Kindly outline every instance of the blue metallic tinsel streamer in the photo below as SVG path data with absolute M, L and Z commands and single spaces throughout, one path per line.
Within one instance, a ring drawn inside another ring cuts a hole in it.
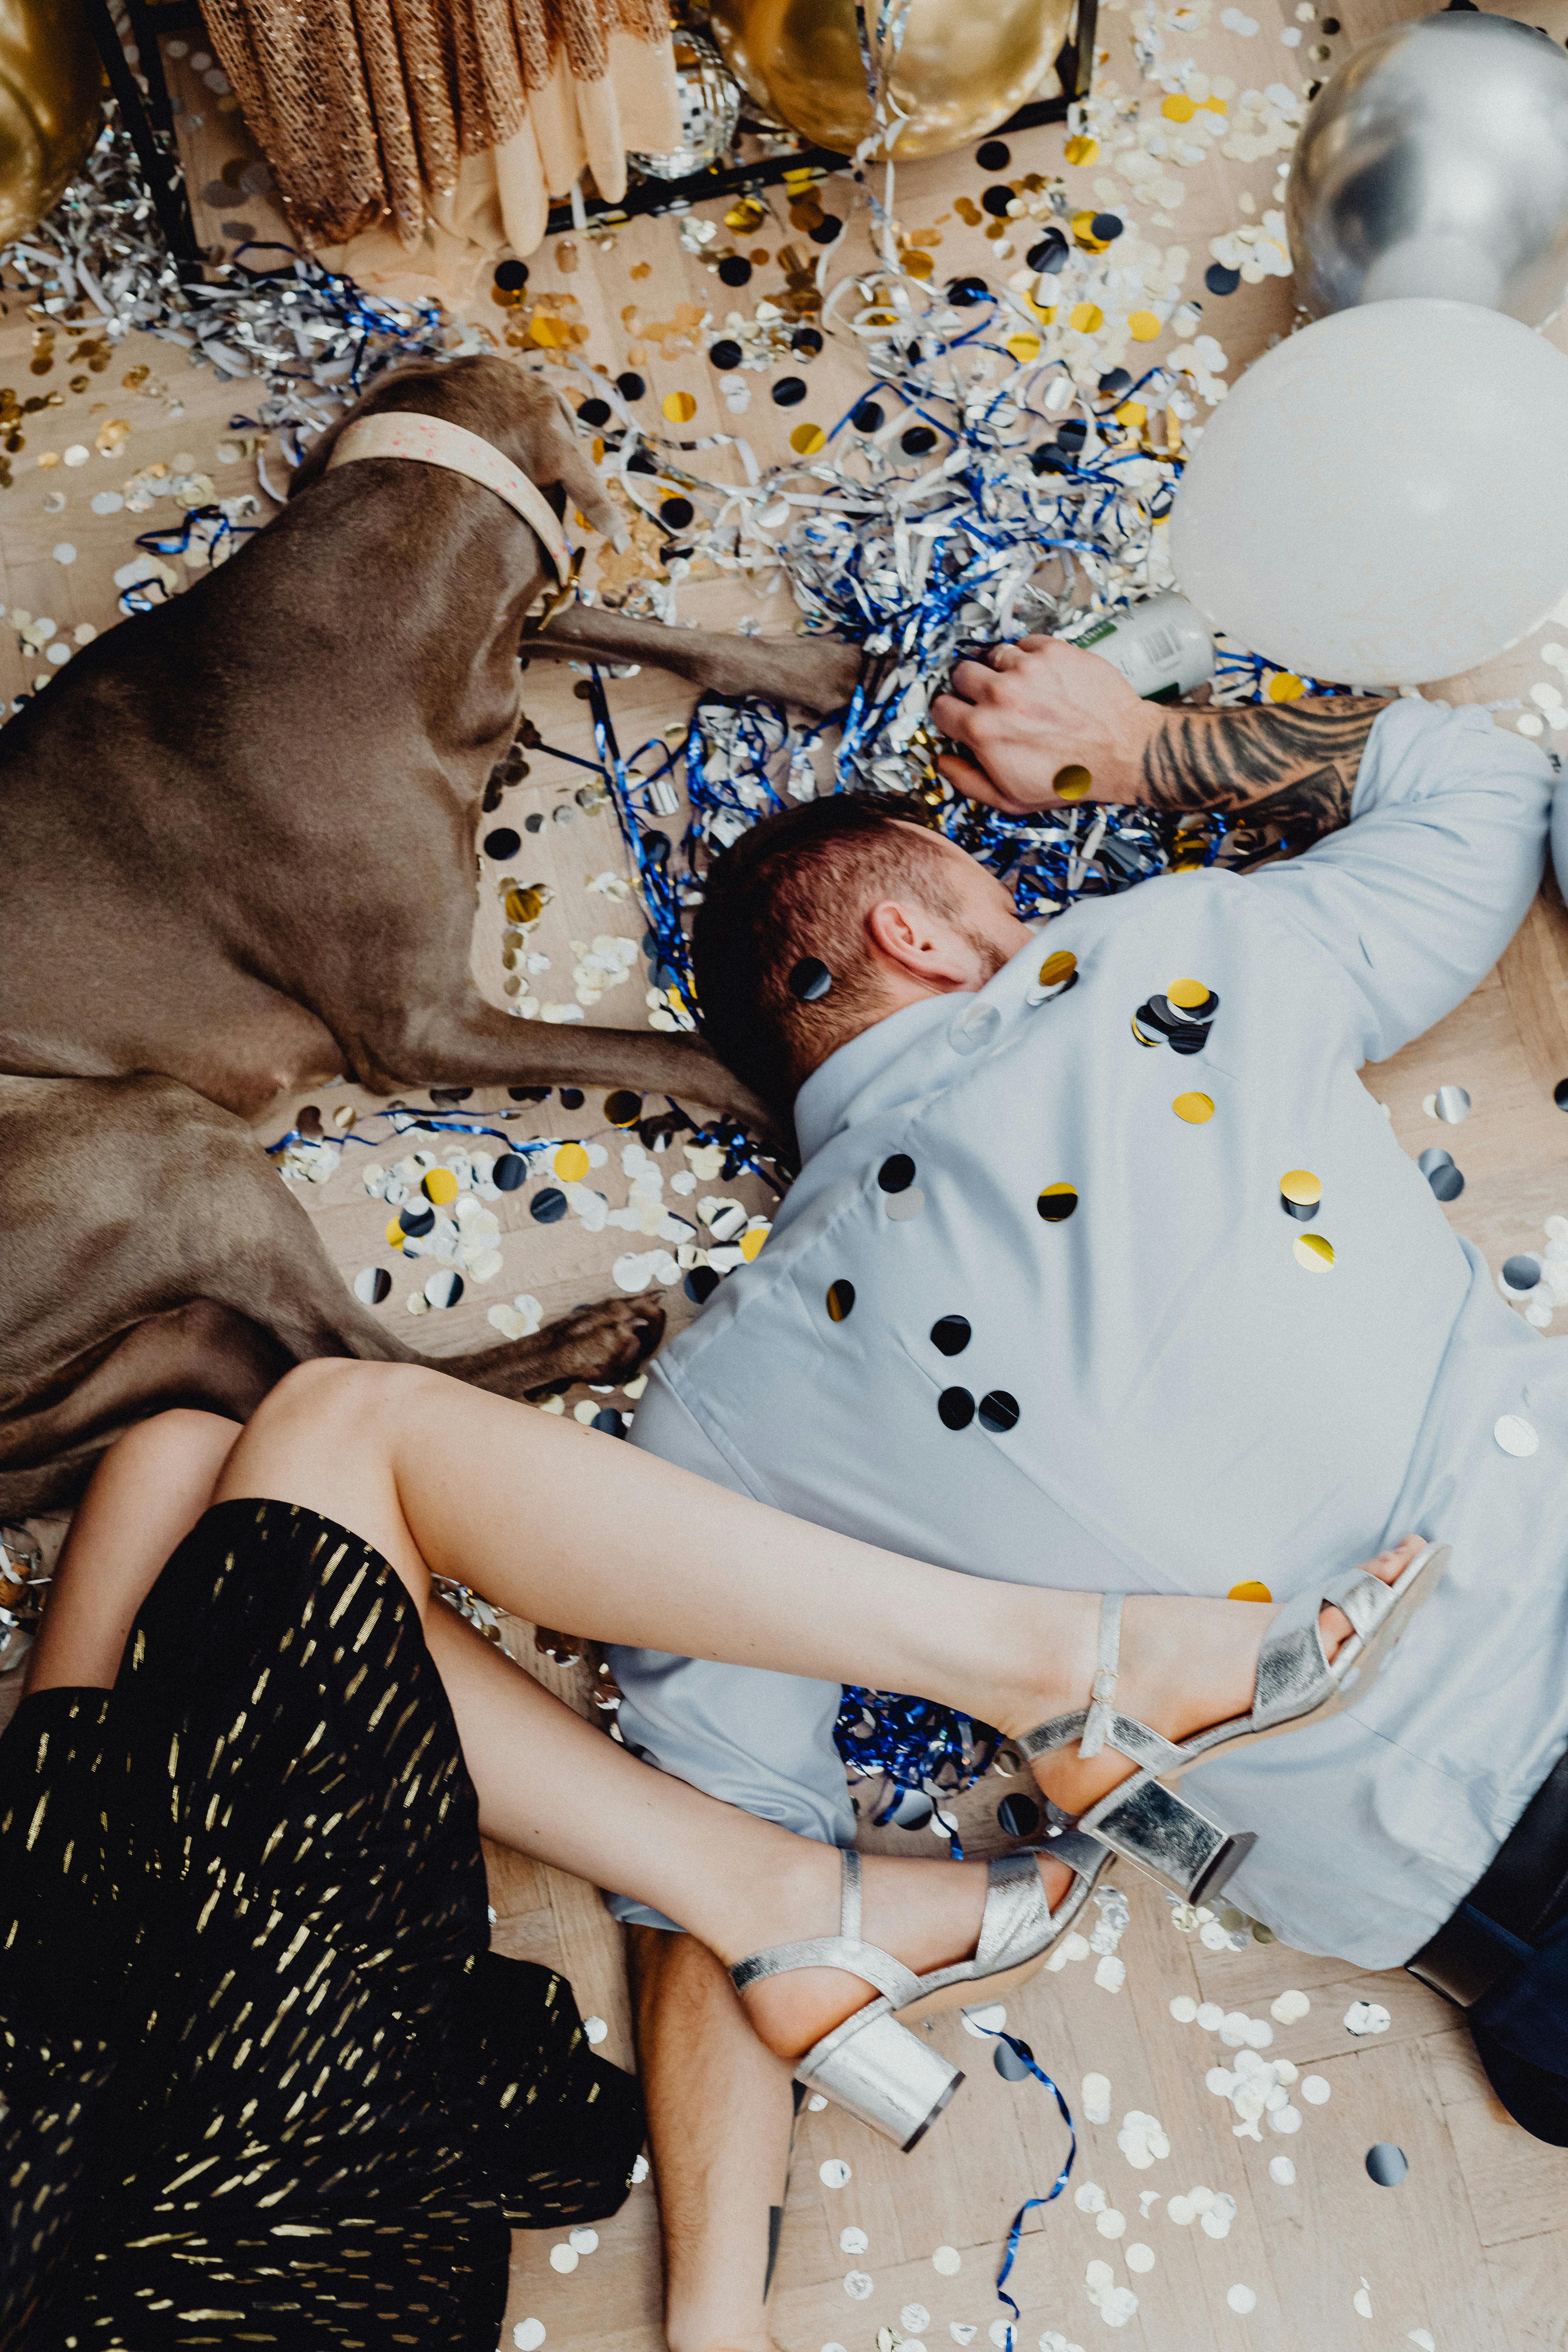
M 1069 2109 L 1058 2086 L 1037 2062 L 1029 2046 L 1005 2032 L 982 2027 L 980 2032 L 995 2034 L 1028 2069 L 1029 2074 L 1052 2094 L 1069 2135 L 1069 2151 L 1050 2189 L 1041 2196 L 1028 2198 L 1017 2210 L 1010 2226 L 996 2281 L 996 2294 L 1012 2315 L 1007 2326 L 1004 2352 L 1016 2352 L 1016 2331 L 1020 2317 L 1019 2306 L 1005 2287 L 1016 2261 L 1024 2222 L 1028 2213 L 1055 2200 L 1066 2189 L 1076 2156 L 1076 2132 Z

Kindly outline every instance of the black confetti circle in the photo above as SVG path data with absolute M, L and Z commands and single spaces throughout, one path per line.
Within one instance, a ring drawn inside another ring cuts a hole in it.
M 1040 1818 L 1039 1807 L 1036 1801 L 1023 1793 L 1010 1793 L 999 1801 L 996 1816 L 999 1824 L 1009 1836 L 1026 1838 L 1031 1836 L 1038 1826 Z
M 410 1205 L 399 1210 L 399 1223 L 405 1234 L 415 1237 L 425 1237 L 432 1231 L 435 1223 L 435 1213 L 431 1208 Z
M 805 400 L 807 389 L 805 380 L 797 376 L 788 376 L 777 380 L 772 387 L 772 396 L 775 404 L 783 408 L 798 404 Z
M 1205 284 L 1208 291 L 1217 296 L 1226 297 L 1235 293 L 1241 282 L 1239 272 L 1215 261 L 1208 267 L 1205 274 Z
M 687 1273 L 683 1286 L 685 1295 L 696 1304 L 701 1305 L 720 1285 L 721 1277 L 717 1271 L 710 1266 L 699 1266 Z
M 721 339 L 710 345 L 708 355 L 711 363 L 721 372 L 732 371 L 740 366 L 743 354 L 742 346 L 731 339 Z
M 581 1108 L 584 1098 L 583 1089 L 575 1087 L 562 1087 L 559 1098 L 563 1108 L 573 1109 Z
M 868 400 L 861 403 L 853 410 L 850 420 L 856 430 L 864 434 L 874 434 L 885 421 L 883 409 L 874 401 Z
M 606 1121 L 613 1127 L 628 1128 L 637 1118 L 641 1110 L 643 1097 L 630 1088 L 614 1089 L 605 1096 L 604 1109 Z
M 975 163 L 982 171 L 999 172 L 1006 168 L 1011 160 L 1011 151 L 1004 141 L 991 140 L 984 142 L 976 149 Z
M 515 856 L 521 846 L 521 835 L 511 827 L 498 827 L 485 836 L 482 845 L 485 855 L 491 859 L 500 860 L 509 859 Z
M 905 454 L 916 456 L 926 454 L 935 447 L 938 436 L 934 429 L 924 425 L 916 425 L 906 430 L 900 436 L 900 447 Z
M 833 979 L 828 968 L 820 959 L 808 957 L 799 960 L 792 969 L 788 983 L 792 993 L 799 1000 L 810 1003 L 818 1002 L 831 992 Z
M 380 1305 L 390 1294 L 392 1286 L 391 1277 L 385 1268 L 377 1266 L 364 1269 L 357 1275 L 353 1286 L 356 1297 L 362 1303 L 370 1306 Z
M 857 1296 L 853 1283 L 847 1278 L 838 1278 L 829 1285 L 826 1296 L 826 1310 L 831 1320 L 837 1323 L 846 1320 L 853 1310 Z
M 494 272 L 494 284 L 498 289 L 509 293 L 521 291 L 528 284 L 530 273 L 526 263 L 519 259 L 508 258 L 498 264 Z
M 722 283 L 731 287 L 741 287 L 748 283 L 752 274 L 752 266 L 749 260 L 740 255 L 731 255 L 724 257 L 719 264 L 718 273 Z
M 931 1341 L 943 1356 L 951 1358 L 959 1354 L 968 1346 L 972 1336 L 972 1328 L 968 1319 L 961 1315 L 954 1314 L 942 1317 L 932 1326 L 930 1334 Z
M 634 404 L 646 396 L 647 387 L 645 377 L 636 372 L 627 370 L 616 376 L 616 384 L 617 390 L 628 404 Z
M 493 1180 L 499 1190 L 504 1192 L 510 1192 L 521 1188 L 527 1181 L 529 1172 L 528 1162 L 521 1155 L 509 1150 L 501 1155 L 497 1160 L 493 1173 Z
M 548 1187 L 536 1195 L 530 1205 L 531 1214 L 535 1221 L 547 1224 L 558 1222 L 566 1215 L 568 1205 L 565 1194 L 556 1187 Z
M 975 1404 L 972 1393 L 963 1387 L 952 1387 L 942 1391 L 937 1401 L 940 1418 L 947 1428 L 955 1432 L 964 1430 L 974 1417 Z
M 1073 1215 L 1079 1204 L 1079 1195 L 1075 1187 L 1063 1181 L 1043 1187 L 1037 1201 L 1037 1213 L 1043 1221 L 1053 1223 L 1063 1223 Z
M 673 496 L 662 500 L 659 509 L 659 519 L 668 530 L 678 531 L 686 529 L 693 520 L 694 509 L 690 500 L 682 496 Z
M 601 428 L 609 423 L 613 413 L 608 404 L 599 399 L 591 398 L 582 403 L 576 412 L 579 421 L 596 430 Z
M 987 1393 L 981 1401 L 978 1410 L 979 1418 L 983 1427 L 993 1433 L 1006 1433 L 1017 1424 L 1020 1410 L 1017 1401 L 1007 1391 L 996 1390 Z
M 899 1153 L 889 1157 L 879 1169 L 877 1181 L 880 1189 L 887 1193 L 898 1193 L 905 1191 L 914 1182 L 917 1165 L 908 1154 Z
M 981 198 L 982 208 L 994 219 L 999 219 L 1006 216 L 1009 205 L 1014 201 L 1012 189 L 999 183 L 984 189 Z

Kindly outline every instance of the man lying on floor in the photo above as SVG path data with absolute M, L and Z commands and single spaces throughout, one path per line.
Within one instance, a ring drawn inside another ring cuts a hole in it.
M 945 763 L 963 790 L 1012 811 L 1048 807 L 1064 765 L 1089 767 L 1096 798 L 1310 822 L 1324 837 L 1257 875 L 1171 874 L 1031 929 L 991 874 L 943 839 L 854 798 L 813 803 L 758 825 L 716 867 L 695 934 L 696 973 L 710 1041 L 753 1087 L 793 1108 L 804 1166 L 759 1261 L 737 1272 L 654 1367 L 633 1438 L 672 1462 L 827 1527 L 954 1569 L 1056 1586 L 1213 1595 L 1258 1582 L 1278 1601 L 1409 1527 L 1453 1548 L 1452 1566 L 1384 1678 L 1335 1723 L 1221 1760 L 1181 1786 L 1224 1825 L 1258 1833 L 1231 1892 L 1288 1943 L 1377 1969 L 1405 1962 L 1446 1931 L 1568 1743 L 1568 1355 L 1510 1313 L 1357 1076 L 1450 1012 L 1490 969 L 1526 912 L 1542 874 L 1552 779 L 1542 755 L 1478 709 L 1340 700 L 1206 713 L 1153 709 L 1092 656 L 1038 641 L 961 667 L 934 718 L 978 760 Z M 722 1973 L 695 1944 L 625 1903 L 632 1923 L 644 2073 L 669 2253 L 668 2328 L 675 2352 L 763 2346 L 767 2211 L 781 2198 L 791 2116 L 789 2082 L 747 2035 Z M 615 1653 L 626 1740 L 670 1772 L 790 1827 L 847 1845 L 856 1827 L 833 1738 L 837 1687 L 643 1652 Z M 1568 2083 L 1518 2065 L 1496 1990 L 1480 2044 L 1501 2092 L 1531 2127 L 1568 2139 Z

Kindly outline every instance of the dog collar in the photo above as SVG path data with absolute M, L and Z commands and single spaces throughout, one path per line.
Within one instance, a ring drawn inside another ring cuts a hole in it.
M 497 494 L 528 523 L 538 537 L 562 586 L 571 580 L 571 550 L 559 522 L 538 488 L 493 445 L 478 435 L 441 418 L 413 411 L 386 411 L 364 416 L 345 427 L 327 461 L 327 470 L 353 460 L 384 457 L 406 458 L 435 465 L 467 477 Z

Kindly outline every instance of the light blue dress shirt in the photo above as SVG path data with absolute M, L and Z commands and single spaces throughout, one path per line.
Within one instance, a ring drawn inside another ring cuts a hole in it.
M 1197 1803 L 1260 1842 L 1232 1884 L 1235 1898 L 1291 1944 L 1379 1969 L 1404 1961 L 1452 1913 L 1568 1741 L 1568 1346 L 1531 1332 L 1503 1303 L 1357 1076 L 1448 1013 L 1493 966 L 1540 884 L 1551 797 L 1548 762 L 1482 712 L 1402 700 L 1378 718 L 1361 764 L 1349 827 L 1257 876 L 1170 875 L 1055 919 L 1047 943 L 1077 955 L 1078 984 L 1041 1003 L 1036 942 L 979 991 L 922 1001 L 867 1029 L 810 1076 L 795 1104 L 804 1165 L 759 1259 L 733 1275 L 654 1365 L 632 1437 L 663 1457 L 802 1517 L 960 1571 L 1064 1588 L 1224 1596 L 1240 1580 L 1261 1580 L 1279 1601 L 1412 1528 L 1455 1547 L 1449 1574 L 1373 1690 L 1344 1717 L 1205 1767 L 1189 1785 Z M 837 1686 L 625 1649 L 613 1654 L 626 1741 L 688 1781 L 813 1835 L 848 1843 L 855 1827 L 832 1738 Z M 1139 1003 L 1190 975 L 1221 1000 L 1202 1053 L 1140 1045 L 1131 1024 Z M 1012 1428 L 946 1427 L 938 1399 L 952 1386 L 1016 1401 Z M 1318 1217 L 1304 1226 L 1281 1211 L 1280 1177 L 1301 1168 L 1322 1181 Z M 1528 1419 L 1542 1442 L 1528 1460 L 1503 1453 L 1492 1432 L 1504 1412 Z M 1036 1201 L 1052 1182 L 1078 1188 L 1076 1213 L 1047 1223 Z M 954 1314 L 973 1327 L 963 1354 L 942 1355 L 931 1327 Z M 1293 1245 L 1306 1233 L 1333 1244 L 1331 1269 L 1303 1266 Z M 914 1161 L 913 1184 L 889 1193 L 878 1174 L 898 1154 Z M 1215 1106 L 1203 1124 L 1175 1115 L 1173 1098 L 1201 1091 Z M 827 1290 L 852 1282 L 853 1312 L 834 1321 Z

